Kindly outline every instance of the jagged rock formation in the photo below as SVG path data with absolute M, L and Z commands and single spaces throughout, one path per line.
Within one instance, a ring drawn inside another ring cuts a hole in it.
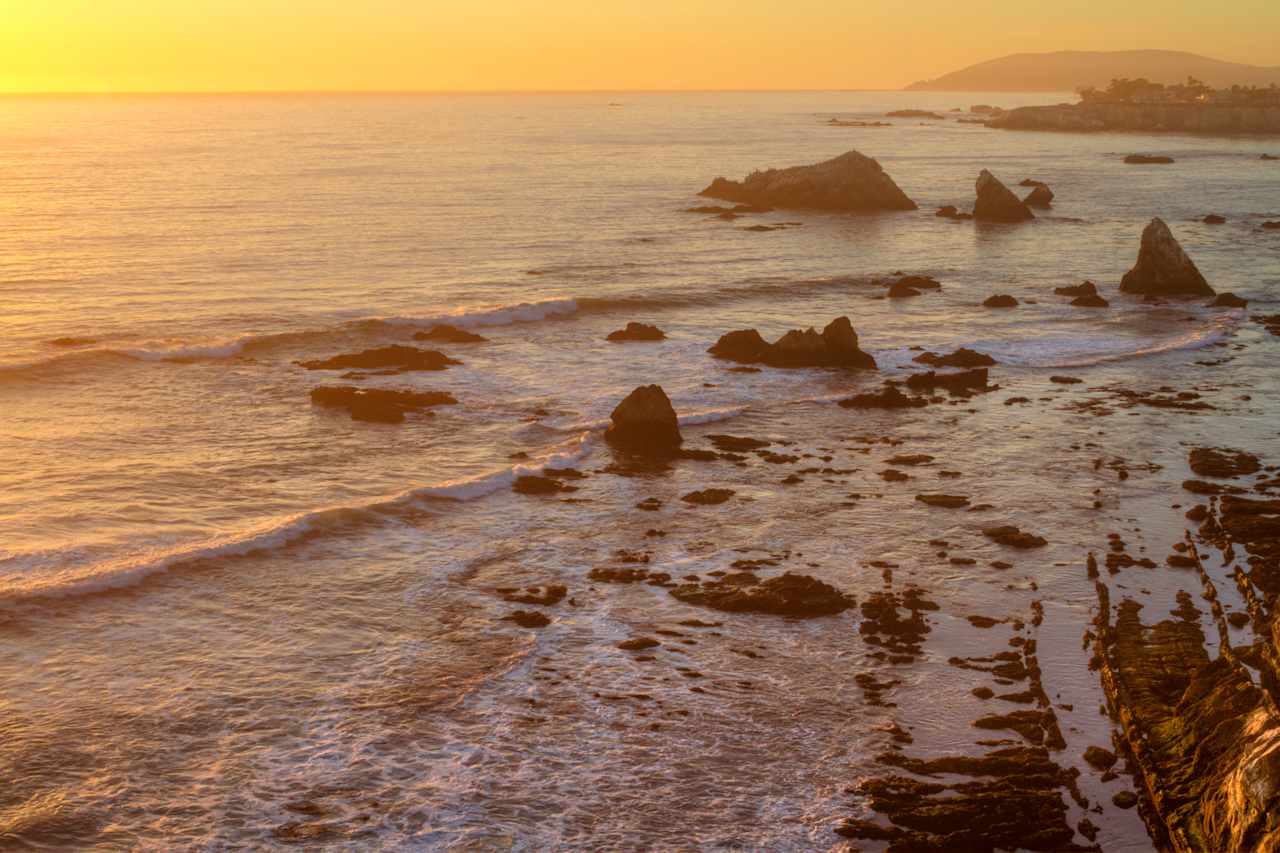
M 1035 219 L 1034 215 L 1025 203 L 1021 200 L 990 172 L 984 169 L 980 173 L 976 183 L 977 198 L 973 215 L 976 220 L 1007 222 L 1017 222 Z
M 754 172 L 741 181 L 731 181 L 719 176 L 699 195 L 740 203 L 781 208 L 850 211 L 896 210 L 913 210 L 917 208 L 875 160 L 852 150 L 835 158 L 813 165 Z
M 1214 296 L 1215 292 L 1174 237 L 1166 224 L 1160 218 L 1154 218 L 1143 231 L 1138 258 L 1135 266 L 1122 278 L 1120 291 L 1148 296 Z
M 874 357 L 859 348 L 857 335 L 847 317 L 839 317 L 826 326 L 820 334 L 814 329 L 790 331 L 772 345 L 766 342 L 756 330 L 740 330 L 725 334 L 707 351 L 716 357 L 747 364 L 760 363 L 775 367 L 841 367 L 863 369 L 876 369 Z
M 1272 697 L 1257 686 L 1229 648 L 1215 660 L 1210 660 L 1196 612 L 1188 595 L 1183 602 L 1189 613 L 1147 627 L 1139 621 L 1139 603 L 1123 600 L 1112 625 L 1107 590 L 1099 584 L 1100 606 L 1098 648 L 1102 676 L 1112 714 L 1123 725 L 1123 740 L 1132 754 L 1153 813 L 1145 815 L 1155 838 L 1165 838 L 1175 851 L 1280 851 L 1280 717 Z

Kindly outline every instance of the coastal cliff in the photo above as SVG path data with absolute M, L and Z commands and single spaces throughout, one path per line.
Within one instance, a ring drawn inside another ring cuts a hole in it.
M 1125 131 L 1207 133 L 1221 134 L 1248 133 L 1280 133 L 1280 105 L 1100 103 L 1087 104 L 1064 104 L 1017 108 L 1001 114 L 986 123 L 988 127 L 1018 130 L 1046 130 L 1084 132 L 1099 131 Z

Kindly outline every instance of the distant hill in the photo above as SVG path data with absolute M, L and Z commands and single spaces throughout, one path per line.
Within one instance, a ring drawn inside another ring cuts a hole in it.
M 1016 54 L 980 63 L 933 80 L 917 82 L 905 88 L 910 91 L 1073 91 L 1082 86 L 1104 87 L 1114 78 L 1147 78 L 1153 82 L 1168 83 L 1182 82 L 1190 75 L 1215 88 L 1243 85 L 1267 86 L 1280 83 L 1280 67 L 1264 67 L 1220 61 L 1186 52 L 1154 50 L 1108 52 L 1074 51 Z

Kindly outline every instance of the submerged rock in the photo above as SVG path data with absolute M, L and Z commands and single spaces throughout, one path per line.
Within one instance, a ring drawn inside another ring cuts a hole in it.
M 513 483 L 512 488 L 516 493 L 528 495 L 544 495 L 577 491 L 577 487 L 564 483 L 557 479 L 543 476 L 525 475 L 517 478 Z
M 1094 296 L 1098 295 L 1096 285 L 1091 281 L 1087 280 L 1081 284 L 1076 286 L 1067 286 L 1055 288 L 1053 292 L 1057 295 L 1073 297 L 1088 296 Z
M 1161 155 L 1130 154 L 1123 159 L 1126 164 L 1171 164 L 1175 162 L 1173 158 Z
M 983 169 L 976 182 L 977 199 L 974 210 L 974 218 L 978 220 L 1004 222 L 1017 222 L 1035 219 L 1034 215 L 1027 205 L 1022 201 L 990 172 Z
M 1205 224 L 1224 224 L 1227 220 L 1225 216 L 1214 214 L 1209 214 L 1204 217 L 1202 221 Z
M 928 401 L 917 397 L 911 397 L 905 394 L 895 386 L 886 386 L 882 391 L 859 394 L 838 401 L 838 405 L 843 408 L 856 409 L 864 409 L 883 408 L 888 409 L 911 408 L 921 408 L 928 405 Z
M 1233 293 L 1227 292 L 1218 295 L 1214 301 L 1210 303 L 1210 307 L 1247 308 L 1248 300 L 1237 296 Z
M 1176 240 L 1163 220 L 1154 217 L 1143 231 L 1137 263 L 1121 280 L 1120 291 L 1150 296 L 1214 296 L 1215 292 Z
M 913 297 L 921 295 L 920 291 L 904 281 L 898 281 L 891 284 L 886 293 L 887 297 L 891 299 L 897 299 Z
M 967 368 L 992 366 L 998 364 L 992 356 L 962 347 L 949 354 L 938 355 L 929 351 L 915 357 L 912 361 L 936 367 L 944 367 Z
M 297 364 L 309 370 L 366 369 L 392 368 L 401 371 L 438 371 L 462 363 L 434 350 L 427 350 L 401 345 L 394 345 L 348 354 L 337 355 L 328 359 L 304 361 Z
M 983 535 L 1002 545 L 1020 549 L 1033 549 L 1046 546 L 1048 541 L 1042 537 L 1022 531 L 1018 527 L 1009 525 L 986 528 L 982 530 Z
M 1109 307 L 1109 301 L 1095 293 L 1096 294 L 1087 294 L 1079 296 L 1072 300 L 1070 304 L 1079 307 L 1093 307 L 1102 308 Z
M 703 490 L 691 492 L 681 497 L 681 501 L 696 505 L 716 505 L 726 502 L 735 494 L 734 490 L 722 488 L 711 488 Z
M 935 279 L 929 276 L 913 275 L 908 275 L 898 278 L 894 284 L 909 287 L 918 290 L 936 290 L 941 289 L 941 284 Z
M 687 603 L 729 612 L 751 612 L 807 618 L 838 614 L 854 606 L 856 600 L 814 577 L 788 573 L 760 582 L 751 582 L 755 578 L 734 578 L 730 576 L 720 580 L 683 584 L 669 591 L 672 596 Z
M 876 364 L 873 357 L 859 348 L 857 335 L 847 317 L 841 317 L 829 323 L 820 334 L 812 328 L 802 331 L 793 329 L 773 344 L 767 343 L 755 329 L 731 332 L 721 337 L 708 351 L 713 356 L 743 363 L 761 363 L 774 367 L 841 367 L 861 369 L 875 369 Z
M 917 207 L 901 190 L 875 160 L 853 150 L 832 159 L 813 165 L 753 172 L 742 181 L 731 181 L 719 176 L 700 195 L 747 204 L 787 208 L 854 211 L 889 210 L 913 210 Z
M 438 341 L 452 343 L 472 343 L 487 342 L 487 338 L 464 329 L 448 324 L 439 324 L 428 330 L 415 333 L 413 337 L 414 341 Z
M 644 452 L 659 453 L 677 451 L 682 441 L 677 416 L 668 397 L 659 385 L 649 385 L 636 388 L 611 412 L 611 426 L 606 430 L 605 439 L 613 445 Z
M 1254 474 L 1263 469 L 1261 463 L 1257 456 L 1250 453 L 1223 448 L 1193 448 L 1189 453 L 1189 467 L 1196 475 L 1218 478 L 1232 478 Z
M 921 494 L 916 496 L 916 500 L 927 505 L 946 508 L 961 508 L 969 505 L 970 500 L 967 496 L 963 496 L 940 494 Z
M 326 407 L 347 409 L 353 420 L 384 423 L 402 423 L 406 413 L 418 412 L 431 407 L 457 404 L 457 400 L 448 392 L 371 389 L 362 389 L 350 386 L 320 386 L 311 391 L 310 398 L 313 404 Z
M 666 339 L 665 332 L 653 325 L 632 321 L 623 329 L 613 331 L 607 336 L 607 340 L 614 342 L 641 341 L 657 341 Z
M 953 394 L 963 394 L 975 391 L 994 390 L 988 383 L 988 370 L 984 367 L 952 373 L 938 373 L 931 371 L 909 376 L 906 381 L 907 387 L 913 390 L 926 391 L 941 388 Z

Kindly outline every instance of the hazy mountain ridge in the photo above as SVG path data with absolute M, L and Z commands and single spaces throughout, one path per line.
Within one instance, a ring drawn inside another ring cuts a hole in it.
M 1073 91 L 1082 86 L 1104 87 L 1111 79 L 1145 77 L 1155 82 L 1180 82 L 1192 76 L 1215 88 L 1245 85 L 1267 86 L 1280 83 L 1280 66 L 1266 67 L 1221 61 L 1186 52 L 1155 50 L 1127 51 L 1066 51 L 1014 54 L 976 64 L 931 80 L 916 82 L 905 88 L 909 91 Z

